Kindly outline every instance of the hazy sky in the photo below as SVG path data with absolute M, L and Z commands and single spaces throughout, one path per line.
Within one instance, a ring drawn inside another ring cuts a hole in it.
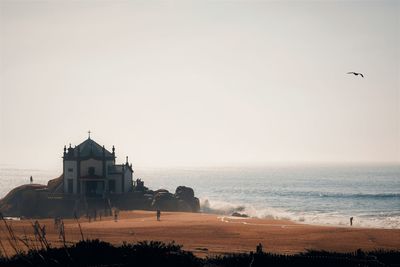
M 312 2 L 226 1 L 0 1 L 0 164 L 32 168 L 60 168 L 64 144 L 76 145 L 85 140 L 90 128 L 94 140 L 110 149 L 113 144 L 120 162 L 128 155 L 135 166 L 165 166 L 239 164 L 286 162 L 400 162 L 400 1 L 316 1 Z M 364 72 L 365 78 L 347 75 L 348 71 Z

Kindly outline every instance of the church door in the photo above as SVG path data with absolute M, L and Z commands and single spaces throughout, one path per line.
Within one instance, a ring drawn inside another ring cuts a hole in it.
M 85 186 L 85 194 L 89 197 L 101 197 L 103 196 L 104 188 L 104 182 L 102 181 L 86 181 Z
M 67 188 L 68 193 L 71 194 L 73 193 L 73 181 L 72 179 L 68 179 Z

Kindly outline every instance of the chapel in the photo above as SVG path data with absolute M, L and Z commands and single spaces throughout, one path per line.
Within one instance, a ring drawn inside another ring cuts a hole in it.
M 63 188 L 64 194 L 71 194 L 89 197 L 105 197 L 111 194 L 121 194 L 132 191 L 133 185 L 133 173 L 132 164 L 129 164 L 127 156 L 124 164 L 116 164 L 115 147 L 113 146 L 111 152 L 90 138 L 90 131 L 87 139 L 77 146 L 73 147 L 70 144 L 68 148 L 64 145 L 63 162 Z

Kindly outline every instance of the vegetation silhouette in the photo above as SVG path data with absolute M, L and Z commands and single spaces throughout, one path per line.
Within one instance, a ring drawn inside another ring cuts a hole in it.
M 8 258 L 4 256 L 0 258 L 0 266 L 110 266 L 183 266 L 187 267 L 226 266 L 233 267 L 250 266 L 254 267 L 261 266 L 371 266 L 397 266 L 400 262 L 400 251 L 389 251 L 379 250 L 368 252 L 364 252 L 360 250 L 352 253 L 339 253 L 323 251 L 310 251 L 294 255 L 284 255 L 268 253 L 261 251 L 259 246 L 257 252 L 211 256 L 204 259 L 196 256 L 191 252 L 182 250 L 182 246 L 174 243 L 165 243 L 158 241 L 144 241 L 133 244 L 129 244 L 125 243 L 120 246 L 115 246 L 109 243 L 97 239 L 81 241 L 71 246 L 58 248 L 44 247 L 38 250 L 33 249 L 25 253 L 20 253 Z

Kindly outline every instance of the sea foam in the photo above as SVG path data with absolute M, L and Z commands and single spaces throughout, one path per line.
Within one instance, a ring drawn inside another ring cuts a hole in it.
M 264 219 L 275 219 L 290 220 L 299 223 L 318 225 L 345 226 L 349 226 L 349 217 L 337 212 L 292 212 L 279 208 L 268 207 L 258 208 L 248 204 L 231 203 L 219 200 L 214 201 L 207 199 L 201 199 L 202 212 L 228 216 L 236 212 L 248 215 L 250 217 Z M 392 229 L 400 229 L 400 214 L 394 214 L 391 216 L 372 216 L 364 215 L 354 216 L 353 227 L 379 228 Z

